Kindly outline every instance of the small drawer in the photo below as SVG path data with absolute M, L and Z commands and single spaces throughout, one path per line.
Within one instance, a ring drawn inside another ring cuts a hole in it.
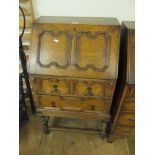
M 135 101 L 133 100 L 124 100 L 122 107 L 122 109 L 120 110 L 130 112 L 135 112 Z
M 75 95 L 84 96 L 89 96 L 102 97 L 111 99 L 113 95 L 115 84 L 115 82 L 111 81 L 104 81 L 100 82 L 90 81 L 84 81 L 80 80 L 82 81 L 74 81 L 73 88 L 73 92 Z
M 39 107 L 43 108 L 46 107 L 59 108 L 60 110 L 73 111 L 84 111 L 101 112 L 109 112 L 110 107 L 111 103 L 111 101 L 107 100 L 93 99 L 89 99 L 74 97 L 69 97 L 49 96 L 38 96 L 38 101 Z
M 114 133 L 117 135 L 123 135 L 127 136 L 131 135 L 135 135 L 135 128 L 134 127 L 122 126 L 116 126 L 115 130 L 114 128 Z
M 135 126 L 135 115 L 133 114 L 127 114 L 121 113 L 119 117 L 118 116 L 117 124 L 121 125 L 134 126 Z
M 68 94 L 70 91 L 70 86 L 71 88 L 70 83 L 70 82 L 66 80 L 56 79 L 52 78 L 54 79 L 50 78 L 52 79 L 40 79 L 42 78 L 38 79 L 39 93 L 44 94 L 51 94 L 49 95 L 56 94 Z

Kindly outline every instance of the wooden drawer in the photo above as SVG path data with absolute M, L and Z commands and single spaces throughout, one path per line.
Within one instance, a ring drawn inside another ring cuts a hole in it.
M 117 124 L 121 125 L 134 126 L 135 126 L 135 115 L 133 114 L 125 114 L 121 113 L 119 117 L 118 116 Z
M 126 136 L 131 135 L 135 135 L 135 128 L 134 127 L 122 126 L 116 126 L 115 131 L 114 129 L 114 134 L 118 135 L 122 135 Z
M 111 101 L 109 100 L 92 99 L 88 99 L 72 97 L 68 97 L 52 96 L 38 96 L 38 103 L 40 108 L 48 107 L 55 108 L 59 108 L 60 110 L 75 111 L 84 111 L 105 112 L 109 112 L 110 107 L 111 103 Z
M 34 84 L 38 89 L 36 92 L 37 94 L 42 95 L 63 95 L 67 96 L 80 97 L 95 98 L 110 99 L 111 101 L 114 92 L 115 84 L 116 82 L 113 80 L 96 80 L 78 79 L 77 80 L 70 78 L 51 77 L 44 78 L 46 77 L 36 77 L 34 81 L 35 81 Z
M 44 94 L 48 94 L 50 95 L 55 94 L 53 95 L 60 94 L 58 95 L 63 94 L 69 94 L 70 92 L 70 90 L 71 86 L 69 81 L 64 79 L 50 78 L 46 78 L 48 79 L 44 78 L 44 79 L 39 78 L 37 79 L 38 93 Z
M 120 110 L 124 111 L 135 112 L 135 101 L 133 100 L 124 100 L 122 107 L 122 109 Z
M 115 83 L 116 82 L 108 80 L 110 81 L 97 82 L 96 80 L 96 82 L 92 81 L 74 81 L 73 88 L 73 92 L 75 95 L 84 96 L 91 96 L 102 97 L 106 98 L 111 99 L 113 95 L 115 86 Z

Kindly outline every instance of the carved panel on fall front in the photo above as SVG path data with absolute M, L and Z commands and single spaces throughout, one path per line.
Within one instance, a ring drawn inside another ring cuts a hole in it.
M 74 65 L 78 70 L 85 71 L 89 69 L 91 69 L 94 71 L 98 71 L 103 72 L 108 68 L 109 64 L 109 53 L 110 37 L 108 32 L 76 32 L 75 37 L 75 56 Z
M 60 69 L 64 69 L 68 67 L 70 64 L 71 50 L 72 36 L 70 32 L 62 31 L 55 31 L 49 30 L 51 31 L 42 31 L 39 35 L 39 41 L 38 48 L 37 61 L 41 67 L 48 68 L 52 67 L 53 66 Z

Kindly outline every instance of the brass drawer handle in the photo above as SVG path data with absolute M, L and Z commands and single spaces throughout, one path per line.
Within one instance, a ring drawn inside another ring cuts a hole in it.
M 113 86 L 113 82 L 111 82 L 113 81 L 109 82 L 109 86 Z
M 95 105 L 91 105 L 91 110 L 95 110 Z
M 59 91 L 58 90 L 57 88 L 59 87 L 57 85 L 53 85 L 54 91 L 55 92 Z
M 58 85 L 54 84 L 53 86 L 53 90 L 52 93 L 56 93 L 60 92 L 58 89 Z
M 61 110 L 66 111 L 71 111 L 82 112 L 84 110 L 80 108 L 67 107 L 62 107 Z
M 92 90 L 92 88 L 91 87 L 87 87 L 87 91 L 88 91 L 87 95 L 90 96 L 92 96 L 93 95 Z
M 54 101 L 52 101 L 51 104 L 52 107 L 56 107 L 56 105 Z

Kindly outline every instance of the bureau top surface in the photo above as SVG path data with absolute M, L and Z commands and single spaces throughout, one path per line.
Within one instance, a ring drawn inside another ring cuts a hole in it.
M 130 30 L 134 30 L 135 28 L 135 22 L 133 21 L 125 21 L 121 22 L 126 26 L 126 28 Z
M 53 23 L 66 24 L 82 24 L 97 25 L 120 25 L 119 21 L 115 18 L 111 18 L 99 17 L 73 17 L 57 16 L 41 16 L 43 17 L 38 17 L 40 18 L 36 19 L 35 23 L 51 23 L 55 24 Z

